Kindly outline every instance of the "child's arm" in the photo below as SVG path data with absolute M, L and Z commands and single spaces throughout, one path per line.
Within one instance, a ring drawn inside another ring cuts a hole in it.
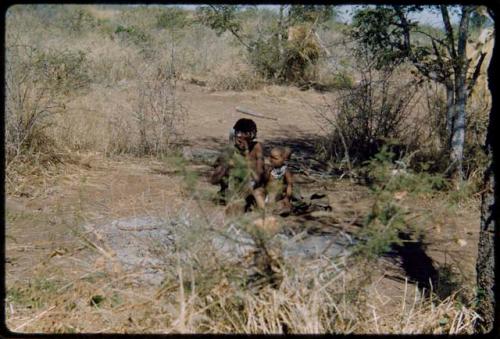
M 225 176 L 226 176 L 230 165 L 228 159 L 223 155 L 222 155 L 218 157 L 216 161 L 215 168 L 210 177 L 210 183 L 215 185 L 216 184 L 220 183 L 221 179 Z
M 259 142 L 255 144 L 253 151 L 253 157 L 254 164 L 252 174 L 252 178 L 256 183 L 263 182 L 265 169 L 264 168 L 264 157 L 262 145 Z
M 292 196 L 292 192 L 293 186 L 292 188 L 293 182 L 293 175 L 288 169 L 285 173 L 286 194 L 286 198 L 289 202 L 290 201 Z

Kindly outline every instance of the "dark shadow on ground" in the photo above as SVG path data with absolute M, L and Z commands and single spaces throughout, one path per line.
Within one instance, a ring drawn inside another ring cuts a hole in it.
M 417 283 L 420 288 L 430 292 L 432 283 L 432 289 L 435 289 L 438 276 L 438 272 L 435 267 L 433 261 L 426 253 L 422 239 L 416 240 L 412 240 L 410 235 L 406 233 L 400 232 L 399 238 L 404 241 L 402 245 L 393 244 L 392 251 L 386 255 L 393 258 L 397 256 L 401 261 L 401 267 L 404 271 L 410 282 Z

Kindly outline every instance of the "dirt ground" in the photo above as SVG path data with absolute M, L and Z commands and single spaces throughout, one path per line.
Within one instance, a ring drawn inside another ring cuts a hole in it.
M 82 240 L 86 235 L 83 225 L 90 224 L 94 225 L 124 218 L 175 214 L 182 210 L 198 211 L 200 207 L 183 192 L 182 178 L 168 162 L 147 158 L 120 157 L 106 158 L 100 153 L 75 154 L 80 160 L 78 164 L 68 165 L 52 176 L 29 182 L 17 195 L 6 195 L 5 279 L 7 292 L 15 287 L 25 286 L 42 272 L 48 276 L 68 280 L 80 278 L 84 270 L 92 269 L 100 264 Z M 187 146 L 216 149 L 227 140 L 228 130 L 238 118 L 247 116 L 237 112 L 234 107 L 243 107 L 277 119 L 277 121 L 254 117 L 258 127 L 258 138 L 266 145 L 283 144 L 292 145 L 296 155 L 310 155 L 314 148 L 314 138 L 325 133 L 313 106 L 325 103 L 321 93 L 274 86 L 260 90 L 244 92 L 211 92 L 205 88 L 186 83 L 181 85 L 179 95 L 190 115 L 186 125 Z M 379 289 L 388 295 L 400 294 L 404 287 L 404 278 L 408 277 L 413 281 L 426 281 L 426 271 L 448 263 L 458 267 L 464 284 L 469 286 L 474 283 L 479 225 L 479 202 L 458 208 L 451 215 L 444 201 L 412 201 L 408 198 L 407 204 L 421 208 L 423 216 L 432 211 L 427 220 L 423 243 L 417 248 L 402 248 L 399 255 L 386 256 L 380 260 L 375 270 L 380 270 Z M 297 182 L 307 192 L 321 191 L 328 194 L 335 218 L 321 217 L 311 220 L 292 218 L 284 221 L 292 228 L 309 227 L 309 232 L 317 234 L 345 232 L 352 235 L 359 229 L 362 219 L 370 209 L 372 201 L 366 187 L 357 185 L 346 179 L 333 178 L 327 179 L 316 176 L 297 175 Z M 10 301 L 6 306 L 7 327 L 16 331 L 39 331 L 40 311 Z M 223 218 L 223 206 L 214 205 L 209 199 L 202 200 L 202 207 L 209 211 L 212 219 Z M 215 192 L 216 188 L 209 185 L 203 175 L 209 168 L 201 165 L 190 167 L 201 174 L 199 185 L 208 192 Z

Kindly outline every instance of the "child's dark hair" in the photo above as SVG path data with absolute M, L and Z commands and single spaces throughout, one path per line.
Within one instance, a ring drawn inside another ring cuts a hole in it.
M 233 127 L 234 131 L 236 132 L 251 133 L 255 137 L 257 133 L 257 127 L 254 121 L 250 119 L 242 118 L 237 121 Z

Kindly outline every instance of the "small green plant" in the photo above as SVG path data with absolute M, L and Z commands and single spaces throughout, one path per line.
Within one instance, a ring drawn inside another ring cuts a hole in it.
M 391 250 L 392 244 L 403 244 L 399 236 L 400 232 L 405 231 L 409 228 L 405 217 L 407 213 L 402 207 L 396 204 L 385 194 L 381 194 L 378 199 L 374 204 L 371 211 L 367 216 L 364 222 L 364 226 L 358 237 L 364 240 L 355 247 L 354 254 L 363 256 L 369 259 L 373 259 L 378 257 Z
M 375 201 L 370 212 L 365 218 L 364 227 L 360 234 L 362 241 L 356 248 L 355 253 L 360 254 L 370 259 L 375 258 L 391 250 L 393 244 L 401 245 L 403 240 L 398 236 L 402 233 L 418 233 L 419 229 L 408 220 L 409 210 L 395 199 L 395 193 L 400 192 L 411 194 L 432 193 L 443 189 L 448 186 L 442 175 L 423 172 L 415 173 L 404 164 L 409 162 L 408 157 L 395 161 L 395 154 L 388 145 L 383 145 L 380 151 L 372 158 L 365 162 L 364 170 L 373 193 Z
M 179 174 L 182 178 L 183 182 L 183 188 L 187 193 L 192 194 L 196 194 L 196 189 L 199 179 L 199 174 L 195 171 L 188 169 L 188 162 L 180 155 L 175 153 L 170 155 L 162 157 L 163 162 L 164 162 L 168 168 L 173 168 L 174 172 Z
M 425 171 L 416 172 L 407 165 L 410 161 L 411 156 L 406 156 L 399 160 L 395 160 L 396 153 L 391 150 L 390 145 L 383 145 L 380 151 L 372 158 L 364 163 L 364 171 L 366 180 L 370 184 L 372 189 L 377 192 L 382 191 L 393 192 L 404 191 L 417 194 L 422 193 L 430 193 L 447 189 L 449 184 L 444 175 L 437 173 L 429 173 Z
M 105 299 L 105 297 L 101 295 L 96 295 L 92 296 L 89 303 L 90 305 L 95 307 L 99 307 L 101 304 Z
M 7 301 L 21 305 L 30 308 L 39 308 L 41 307 L 51 300 L 52 295 L 57 291 L 58 286 L 57 282 L 43 278 L 35 278 L 29 282 L 27 286 L 21 287 L 16 286 L 7 290 Z

